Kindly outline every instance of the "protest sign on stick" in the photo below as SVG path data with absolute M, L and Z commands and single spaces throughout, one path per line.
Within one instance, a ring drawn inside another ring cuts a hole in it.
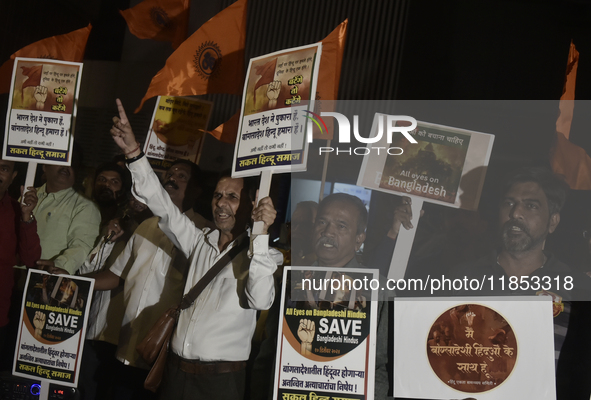
M 22 304 L 13 369 L 14 375 L 42 381 L 42 391 L 52 383 L 73 387 L 77 387 L 91 296 L 95 280 L 78 276 L 64 275 L 51 275 L 44 271 L 29 269 Z
M 306 169 L 308 141 L 307 135 L 312 133 L 311 123 L 306 118 L 306 112 L 313 109 L 322 44 L 316 44 L 289 49 L 250 59 L 244 91 L 232 170 L 232 177 L 256 176 L 266 171 L 262 177 L 259 189 L 259 199 L 269 192 L 272 173 L 302 171 Z M 253 228 L 253 233 L 261 233 L 263 223 L 257 222 Z
M 399 279 L 404 277 L 423 202 L 429 202 L 449 207 L 477 210 L 494 139 L 493 135 L 418 121 L 416 129 L 409 132 L 417 143 L 411 143 L 403 135 L 392 136 L 392 142 L 388 144 L 388 135 L 382 135 L 379 141 L 367 145 L 369 150 L 363 160 L 356 185 L 384 192 L 407 196 L 411 198 L 412 213 L 416 220 L 412 229 L 408 230 L 401 229 L 397 241 L 387 278 Z M 373 120 L 371 137 L 377 136 L 379 127 L 384 125 L 386 115 L 376 113 Z
M 283 278 L 274 387 L 274 399 L 315 399 L 342 398 L 360 400 L 373 400 L 374 386 L 378 302 L 376 290 L 371 290 L 372 283 L 379 286 L 378 271 L 370 269 L 307 267 L 285 267 Z M 325 286 L 320 288 L 321 282 L 331 282 Z M 362 282 L 370 282 L 365 287 Z
M 2 155 L 2 159 L 29 163 L 25 187 L 33 186 L 37 163 L 64 165 L 71 165 L 73 139 L 78 97 L 83 64 L 79 63 L 42 59 L 16 58 L 11 82 Z
M 144 146 L 144 152 L 154 168 L 166 169 L 169 167 L 168 163 L 177 159 L 186 159 L 197 164 L 200 156 L 205 134 L 212 109 L 212 103 L 204 100 L 198 100 L 180 97 L 164 96 L 159 96 L 153 113 L 151 125 Z

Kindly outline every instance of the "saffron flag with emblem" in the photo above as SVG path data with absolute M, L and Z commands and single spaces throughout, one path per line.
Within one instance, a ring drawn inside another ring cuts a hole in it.
M 342 62 L 347 32 L 348 18 L 338 26 L 325 38 L 321 41 L 322 45 L 322 56 L 320 62 L 316 96 L 317 103 L 315 109 L 317 113 L 334 111 L 334 102 L 331 100 L 337 100 L 340 78 Z M 313 135 L 314 139 L 332 139 L 334 131 L 334 121 L 330 117 L 326 122 L 327 131 L 324 135 L 317 126 L 313 126 Z M 322 105 L 323 99 L 330 102 Z
M 139 112 L 146 100 L 156 96 L 183 96 L 200 95 L 210 93 L 223 93 L 241 95 L 244 79 L 244 51 L 246 31 L 246 18 L 247 0 L 238 0 L 205 23 L 185 41 L 181 45 L 168 59 L 165 66 L 153 77 L 149 87 L 139 106 L 134 112 Z
M 35 42 L 19 50 L 10 56 L 10 59 L 0 66 L 0 93 L 8 93 L 10 89 L 11 80 L 15 57 L 38 58 L 43 58 L 75 62 L 82 62 L 86 45 L 92 27 L 89 23 L 87 27 L 76 30 L 66 34 L 54 36 Z M 30 78 L 25 82 L 33 82 L 36 80 Z
M 578 64 L 579 54 L 574 45 L 571 41 L 569 53 L 565 81 L 565 83 L 559 105 L 559 116 L 556 123 L 556 136 L 554 145 L 551 151 L 551 163 L 553 171 L 564 176 L 566 181 L 572 189 L 581 190 L 591 190 L 591 159 L 584 149 L 571 142 L 569 138 L 575 103 L 575 91 L 576 75 Z
M 151 39 L 161 41 L 169 41 L 176 50 L 187 37 L 189 17 L 189 0 L 145 0 L 130 9 L 124 10 L 120 10 L 120 13 L 126 21 L 131 33 L 141 39 Z

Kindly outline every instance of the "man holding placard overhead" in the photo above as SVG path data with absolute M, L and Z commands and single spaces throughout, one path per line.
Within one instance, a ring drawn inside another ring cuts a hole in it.
M 177 325 L 171 341 L 171 349 L 161 389 L 161 398 L 187 399 L 192 398 L 223 399 L 238 399 L 243 398 L 246 360 L 249 356 L 251 338 L 254 332 L 256 320 L 256 310 L 269 308 L 273 302 L 274 290 L 273 273 L 283 258 L 279 252 L 268 248 L 267 228 L 274 222 L 276 212 L 270 198 L 261 199 L 254 209 L 254 196 L 249 195 L 248 184 L 245 180 L 223 177 L 218 181 L 212 201 L 212 209 L 217 230 L 198 229 L 172 202 L 158 180 L 135 138 L 121 102 L 117 100 L 120 117 L 114 117 L 111 133 L 115 141 L 125 154 L 133 180 L 133 194 L 150 208 L 160 219 L 160 228 L 190 260 L 190 267 L 185 288 L 186 295 L 215 263 L 235 247 L 243 249 L 227 263 L 189 307 L 181 311 Z M 251 219 L 264 222 L 263 234 L 248 238 L 247 225 Z

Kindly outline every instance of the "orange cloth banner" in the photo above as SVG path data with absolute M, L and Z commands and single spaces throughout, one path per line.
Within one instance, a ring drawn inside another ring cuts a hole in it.
M 188 33 L 189 11 L 189 0 L 146 0 L 127 10 L 120 10 L 120 13 L 126 21 L 131 33 L 141 39 L 151 39 L 161 41 L 169 41 L 176 50 L 186 38 Z
M 229 119 L 225 122 L 221 124 L 213 130 L 207 132 L 218 140 L 226 143 L 233 144 L 236 142 L 237 135 L 239 124 L 240 114 L 240 110 Z
M 244 50 L 246 31 L 246 18 L 247 0 L 238 0 L 205 23 L 185 41 L 179 47 L 168 59 L 165 66 L 154 76 L 146 93 L 135 112 L 139 112 L 146 100 L 156 96 L 187 96 L 211 93 L 224 93 L 240 95 L 242 93 L 244 78 Z
M 591 190 L 591 159 L 584 149 L 569 141 L 570 130 L 573 116 L 575 93 L 576 75 L 578 64 L 579 54 L 572 42 L 570 46 L 564 87 L 559 106 L 560 114 L 556 123 L 556 138 L 555 143 L 551 151 L 551 163 L 553 171 L 564 176 L 571 189 L 580 190 Z
M 11 80 L 15 57 L 40 58 L 45 58 L 65 61 L 78 62 L 82 62 L 88 37 L 92 28 L 90 24 L 87 27 L 76 30 L 66 34 L 54 36 L 35 42 L 15 52 L 0 68 L 0 93 L 8 93 L 10 89 Z M 33 82 L 30 77 L 29 81 Z
M 314 110 L 319 114 L 322 111 L 327 112 L 336 111 L 332 105 L 336 104 L 331 100 L 337 100 L 340 78 L 342 62 L 347 33 L 348 19 L 340 24 L 325 38 L 321 41 L 322 45 L 322 56 L 320 62 L 319 73 L 316 94 L 317 103 Z M 334 121 L 332 117 L 325 120 L 327 127 L 327 131 L 324 135 L 317 126 L 313 126 L 313 139 L 332 139 L 334 132 Z M 329 101 L 330 105 L 321 106 L 323 100 Z

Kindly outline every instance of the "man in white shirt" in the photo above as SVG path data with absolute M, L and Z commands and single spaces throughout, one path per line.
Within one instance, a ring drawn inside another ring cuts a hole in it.
M 117 400 L 140 398 L 146 400 L 154 394 L 143 389 L 143 383 L 150 367 L 139 355 L 135 349 L 151 327 L 167 309 L 179 303 L 183 289 L 188 265 L 187 259 L 166 236 L 159 226 L 159 217 L 155 216 L 146 220 L 139 225 L 116 259 L 111 262 L 106 270 L 94 276 L 96 290 L 112 290 L 120 286 L 120 280 L 125 280 L 121 304 L 107 304 L 109 310 L 103 310 L 106 318 L 107 314 L 121 313 L 119 320 L 105 320 L 103 329 L 113 329 L 108 325 L 117 324 L 116 358 L 126 366 L 118 369 L 113 397 Z M 180 210 L 200 229 L 212 224 L 192 209 L 200 189 L 201 172 L 198 166 L 188 160 L 176 160 L 165 174 L 162 186 L 175 206 Z M 114 227 L 110 232 L 120 235 L 120 227 Z
M 216 262 L 232 248 L 249 239 L 246 228 L 250 219 L 264 222 L 263 234 L 250 238 L 251 250 L 241 252 L 215 277 L 191 306 L 180 313 L 178 324 L 171 340 L 171 351 L 160 392 L 160 399 L 186 399 L 193 398 L 216 399 L 242 399 L 244 391 L 245 365 L 250 353 L 250 341 L 255 329 L 256 310 L 267 309 L 271 306 L 274 296 L 273 273 L 282 259 L 281 253 L 268 248 L 267 228 L 274 222 L 276 212 L 269 197 L 260 200 L 256 209 L 243 179 L 221 178 L 216 187 L 212 201 L 212 209 L 217 230 L 199 229 L 175 207 L 160 185 L 136 141 L 120 101 L 117 100 L 120 118 L 114 117 L 111 133 L 115 141 L 124 152 L 133 178 L 133 192 L 136 197 L 147 204 L 155 215 L 160 216 L 160 228 L 191 261 L 184 293 L 188 292 Z

